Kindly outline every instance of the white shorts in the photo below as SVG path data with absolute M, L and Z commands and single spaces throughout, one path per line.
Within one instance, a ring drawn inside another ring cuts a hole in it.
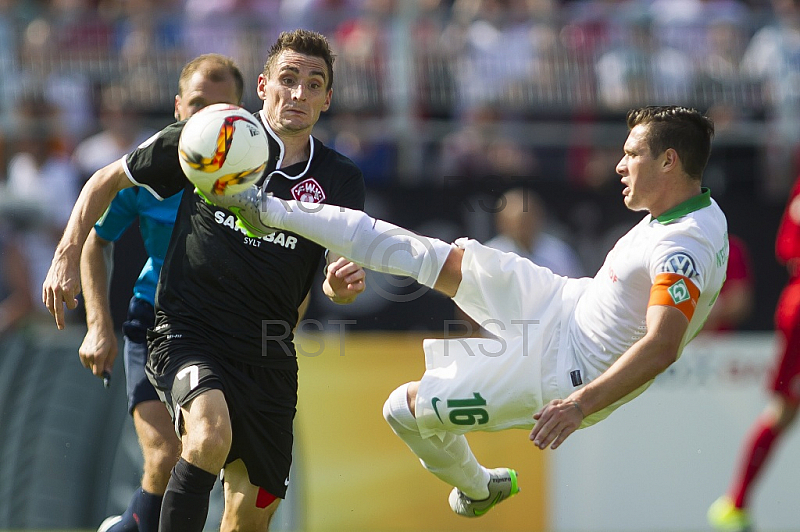
M 512 253 L 504 253 L 471 240 L 461 239 L 455 243 L 465 251 L 462 263 L 462 281 L 453 299 L 462 310 L 497 338 L 468 338 L 425 340 L 426 371 L 422 378 L 416 401 L 416 416 L 421 435 L 425 437 L 444 432 L 464 433 L 475 430 L 490 431 L 533 427 L 533 415 L 547 402 L 558 397 L 557 371 L 557 357 L 564 344 L 561 340 L 562 320 L 566 314 L 563 299 L 564 288 L 569 280 Z

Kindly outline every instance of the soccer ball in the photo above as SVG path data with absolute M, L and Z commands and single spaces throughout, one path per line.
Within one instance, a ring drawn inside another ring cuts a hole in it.
M 210 105 L 200 110 L 187 120 L 181 133 L 178 148 L 180 165 L 187 178 L 204 194 L 224 195 L 242 192 L 260 179 L 266 167 L 269 155 L 269 148 L 265 130 L 251 113 L 240 107 L 224 103 Z

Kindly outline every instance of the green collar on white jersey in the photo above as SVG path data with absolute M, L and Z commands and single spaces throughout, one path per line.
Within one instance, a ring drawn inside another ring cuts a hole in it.
M 662 224 L 668 224 L 683 216 L 711 205 L 710 189 L 702 186 L 700 194 L 689 199 L 681 203 L 675 207 L 665 212 L 660 216 L 656 218 L 656 221 Z

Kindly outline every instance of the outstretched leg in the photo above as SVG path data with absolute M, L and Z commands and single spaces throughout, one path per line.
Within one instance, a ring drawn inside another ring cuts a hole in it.
M 455 487 L 450 497 L 451 508 L 460 515 L 471 517 L 483 515 L 494 505 L 518 492 L 515 471 L 507 469 L 488 470 L 480 465 L 472 452 L 464 435 L 447 432 L 440 438 L 436 436 L 424 438 L 420 435 L 415 416 L 416 393 L 419 386 L 417 381 L 401 386 L 392 392 L 384 405 L 384 416 L 394 432 L 403 440 L 419 459 L 425 468 L 449 485 Z

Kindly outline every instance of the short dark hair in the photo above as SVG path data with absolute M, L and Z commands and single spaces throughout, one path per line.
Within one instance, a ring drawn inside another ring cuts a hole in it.
M 223 81 L 228 76 L 233 77 L 235 84 L 238 101 L 242 100 L 244 88 L 244 81 L 243 76 L 239 68 L 232 59 L 222 55 L 213 53 L 209 53 L 197 57 L 186 64 L 182 70 L 179 79 L 179 83 L 178 94 L 182 96 L 190 79 L 196 72 L 200 72 L 209 79 L 216 82 Z
M 653 156 L 658 155 L 670 148 L 675 149 L 682 163 L 684 171 L 694 179 L 700 180 L 709 158 L 711 149 L 711 141 L 714 135 L 714 125 L 712 120 L 695 109 L 678 106 L 648 106 L 628 111 L 627 117 L 628 131 L 639 125 L 649 125 L 647 133 L 647 144 Z
M 290 32 L 282 32 L 276 41 L 269 50 L 263 71 L 264 76 L 269 77 L 270 68 L 279 54 L 285 50 L 291 50 L 298 53 L 323 59 L 326 64 L 328 72 L 328 77 L 326 86 L 326 90 L 331 90 L 333 83 L 333 65 L 335 57 L 331 50 L 327 39 L 324 35 L 310 30 L 302 29 L 297 29 Z

